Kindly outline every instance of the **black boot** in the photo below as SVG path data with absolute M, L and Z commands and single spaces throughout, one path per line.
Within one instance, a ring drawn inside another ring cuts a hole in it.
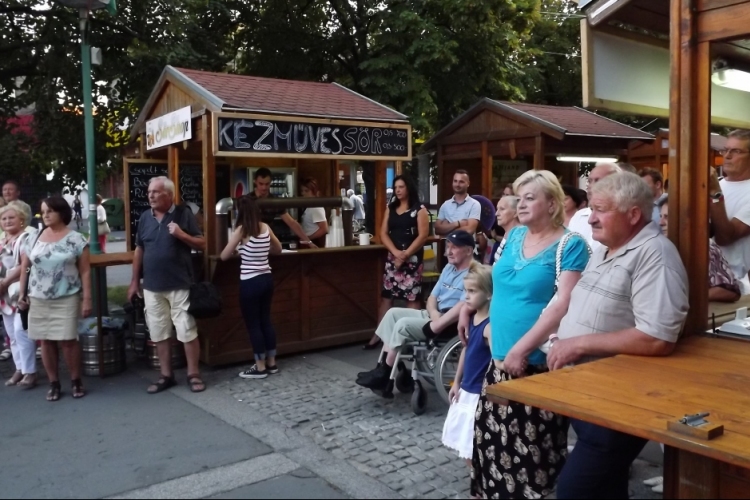
M 381 358 L 374 369 L 369 371 L 359 372 L 357 376 L 359 378 L 358 379 L 363 377 L 369 374 L 374 372 L 383 365 L 385 364 L 385 361 Z
M 365 374 L 357 379 L 356 383 L 361 386 L 375 390 L 383 390 L 387 387 L 390 377 L 391 368 L 385 364 L 383 364 L 370 372 L 365 373 Z

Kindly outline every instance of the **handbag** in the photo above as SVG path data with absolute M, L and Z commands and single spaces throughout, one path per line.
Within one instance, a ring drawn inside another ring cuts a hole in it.
M 22 322 L 22 326 L 24 330 L 28 330 L 28 320 L 29 316 L 30 304 L 25 310 L 19 308 L 19 312 Z M 25 292 L 26 300 L 29 300 L 30 277 L 31 267 L 34 264 L 30 264 L 29 268 L 26 270 L 27 276 Z M 38 232 L 35 240 L 33 244 L 29 247 L 29 255 L 32 251 L 36 245 L 41 235 L 46 228 L 45 228 Z M 19 287 L 20 290 L 20 284 Z
M 222 308 L 222 298 L 217 288 L 213 283 L 207 282 L 199 282 L 191 285 L 189 293 L 189 305 L 188 312 L 196 319 L 205 319 L 217 317 L 221 314 Z
M 106 220 L 105 222 L 99 222 L 98 225 L 98 234 L 101 235 L 106 235 L 111 233 L 111 230 Z
M 558 300 L 558 290 L 562 264 L 562 259 L 565 247 L 570 240 L 575 236 L 583 238 L 580 234 L 573 232 L 568 232 L 563 236 L 559 242 L 556 250 L 555 267 L 555 273 L 554 294 L 547 305 L 542 311 L 541 315 L 553 304 Z M 553 332 L 549 337 L 539 348 L 543 353 L 548 354 L 551 346 L 551 342 L 553 338 L 557 337 L 557 332 Z M 585 245 L 590 256 L 592 252 L 588 244 Z

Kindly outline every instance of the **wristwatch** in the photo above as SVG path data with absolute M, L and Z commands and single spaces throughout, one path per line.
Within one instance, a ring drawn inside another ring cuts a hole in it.
M 719 203 L 719 202 L 724 200 L 724 196 L 722 192 L 720 192 L 720 191 L 716 193 L 711 195 L 710 196 L 712 203 Z

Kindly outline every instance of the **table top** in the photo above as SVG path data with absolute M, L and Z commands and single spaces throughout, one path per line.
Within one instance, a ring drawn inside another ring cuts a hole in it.
M 132 264 L 133 256 L 133 252 L 119 252 L 116 253 L 91 254 L 90 261 L 92 267 L 104 267 L 122 265 Z
M 680 341 L 674 353 L 667 357 L 618 356 L 527 378 L 497 384 L 487 389 L 489 398 L 509 399 L 548 410 L 746 468 L 750 468 L 750 342 L 694 336 Z M 668 421 L 677 421 L 685 415 L 709 411 L 708 422 L 725 425 L 724 435 L 709 441 L 666 430 Z

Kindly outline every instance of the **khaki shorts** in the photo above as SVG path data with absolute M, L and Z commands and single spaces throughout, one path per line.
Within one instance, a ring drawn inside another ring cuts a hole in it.
M 188 312 L 189 304 L 189 289 L 162 292 L 155 292 L 144 290 L 145 316 L 150 335 L 151 341 L 158 342 L 169 340 L 172 336 L 173 324 L 179 341 L 185 343 L 195 340 L 198 336 L 196 321 Z

